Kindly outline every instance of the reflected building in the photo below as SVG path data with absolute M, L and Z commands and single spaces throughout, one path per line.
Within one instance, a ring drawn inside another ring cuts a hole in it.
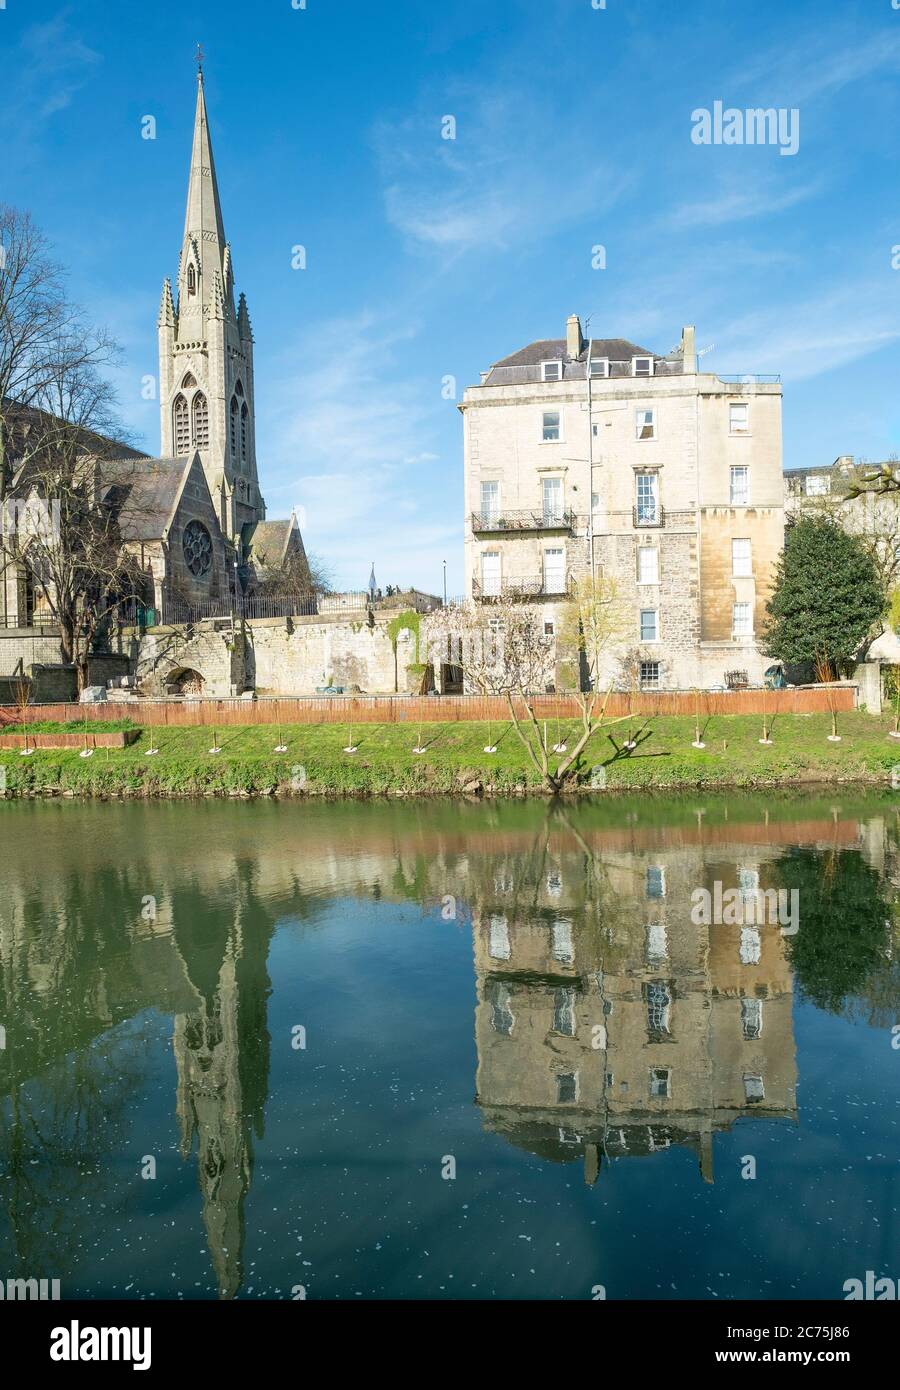
M 743 1114 L 792 1120 L 796 1115 L 796 1056 L 792 1025 L 792 978 L 779 926 L 755 925 L 750 901 L 766 883 L 766 853 L 749 847 L 745 863 L 724 862 L 701 845 L 647 850 L 634 846 L 605 852 L 595 894 L 578 897 L 585 865 L 573 855 L 536 888 L 528 905 L 509 903 L 503 880 L 475 916 L 477 1098 L 487 1127 L 536 1153 L 561 1161 L 582 1158 L 588 1182 L 596 1180 L 604 1158 L 649 1154 L 679 1143 L 695 1150 L 704 1180 L 713 1181 L 712 1136 Z M 733 925 L 697 925 L 691 920 L 692 893 L 717 881 L 747 905 Z

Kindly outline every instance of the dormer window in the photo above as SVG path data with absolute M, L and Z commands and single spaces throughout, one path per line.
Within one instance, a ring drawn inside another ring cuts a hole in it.
M 563 365 L 561 359 L 555 359 L 542 362 L 542 380 L 545 382 L 554 382 L 561 381 L 563 376 Z
M 599 358 L 591 358 L 589 365 L 589 374 L 591 378 L 608 378 L 610 374 L 609 369 L 609 359 L 604 357 Z
M 649 377 L 653 376 L 654 359 L 650 356 L 636 356 L 632 358 L 632 375 L 635 377 Z
M 192 263 L 188 265 L 187 276 L 187 291 L 189 296 L 193 296 L 196 292 L 196 272 L 195 267 Z

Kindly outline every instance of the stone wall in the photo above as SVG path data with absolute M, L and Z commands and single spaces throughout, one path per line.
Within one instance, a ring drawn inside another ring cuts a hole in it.
M 61 648 L 58 633 L 46 627 L 22 628 L 0 628 L 0 677 L 10 677 L 34 663 L 58 663 L 61 659 Z
M 161 695 L 186 672 L 195 672 L 201 677 L 203 695 L 225 697 L 242 693 L 245 688 L 244 640 L 239 626 L 233 631 L 229 620 L 213 620 L 185 630 L 163 627 L 150 629 L 139 639 L 135 636 L 131 641 L 131 653 L 137 678 L 142 692 L 149 695 Z
M 409 690 L 409 680 L 417 683 L 407 670 L 416 660 L 415 634 L 404 628 L 398 635 L 396 669 L 392 643 L 387 631 L 388 617 L 378 614 L 371 621 L 362 612 L 357 619 L 312 617 L 248 622 L 248 683 L 262 694 L 311 694 L 325 685 L 354 686 L 369 694 Z
M 377 614 L 371 618 L 362 610 L 357 616 L 328 618 L 321 616 L 253 620 L 237 625 L 233 635 L 230 620 L 207 621 L 187 630 L 163 627 L 150 629 L 140 637 L 135 631 L 126 641 L 143 694 L 163 695 L 185 670 L 201 676 L 203 695 L 224 698 L 250 689 L 265 695 L 309 695 L 328 684 L 356 688 L 369 694 L 386 694 L 418 688 L 419 674 L 409 669 L 419 660 L 415 632 L 405 628 L 398 633 L 396 665 L 388 627 L 392 614 Z M 420 660 L 425 661 L 426 641 L 423 634 L 420 644 Z

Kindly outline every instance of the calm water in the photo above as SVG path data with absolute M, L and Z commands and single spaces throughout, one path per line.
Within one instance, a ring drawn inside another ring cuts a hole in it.
M 890 1030 L 900 1019 L 898 797 L 840 795 L 608 800 L 559 811 L 543 804 L 0 804 L 0 1026 L 0 1277 L 59 1277 L 64 1297 L 181 1298 L 498 1298 L 622 1298 L 841 1298 L 846 1278 L 900 1274 L 899 1059 Z M 799 890 L 799 930 L 752 922 L 755 888 Z M 716 886 L 737 905 L 720 925 L 692 921 L 693 891 Z

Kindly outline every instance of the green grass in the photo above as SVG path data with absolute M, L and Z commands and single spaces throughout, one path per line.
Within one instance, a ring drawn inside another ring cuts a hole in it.
M 342 751 L 348 741 L 347 725 L 285 726 L 281 733 L 288 752 L 277 754 L 278 726 L 145 729 L 129 749 L 97 750 L 90 759 L 79 759 L 78 750 L 36 752 L 26 759 L 14 751 L 0 753 L 8 791 L 15 793 L 68 793 L 99 796 L 135 795 L 156 796 L 291 793 L 346 795 L 458 793 L 476 781 L 490 794 L 539 789 L 540 782 L 510 724 L 494 724 L 490 733 L 498 753 L 485 755 L 489 726 L 481 723 L 423 724 L 424 754 L 412 754 L 419 726 L 411 724 L 354 726 L 353 740 L 359 751 L 351 756 Z M 705 722 L 705 750 L 693 749 L 694 721 L 688 717 L 659 717 L 648 726 L 650 735 L 632 755 L 618 758 L 605 730 L 594 735 L 579 765 L 580 784 L 589 789 L 592 769 L 604 766 L 608 790 L 690 787 L 764 787 L 781 783 L 866 782 L 890 783 L 892 769 L 900 769 L 900 743 L 886 737 L 893 720 L 855 712 L 838 716 L 842 743 L 829 744 L 830 716 L 780 716 L 773 721 L 773 747 L 760 747 L 761 719 L 757 716 L 716 716 Z M 627 737 L 628 724 L 616 724 L 609 730 L 620 745 Z M 578 725 L 563 720 L 561 730 L 573 742 Z M 547 722 L 550 741 L 556 740 L 556 720 Z M 214 734 L 223 751 L 210 755 Z M 146 757 L 152 740 L 159 754 Z

